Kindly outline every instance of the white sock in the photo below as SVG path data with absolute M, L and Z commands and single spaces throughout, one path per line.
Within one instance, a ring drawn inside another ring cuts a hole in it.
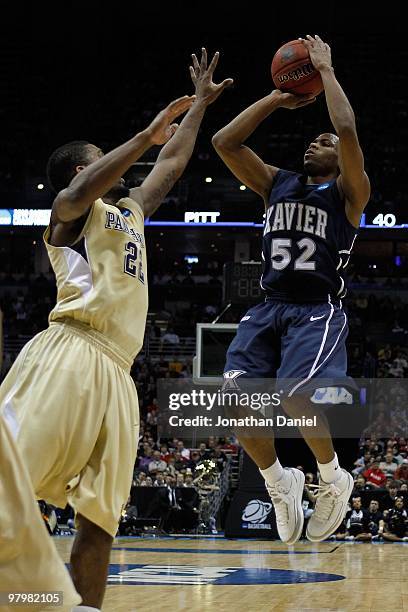
M 100 609 L 95 608 L 93 607 L 85 606 L 79 605 L 81 606 L 74 607 L 71 612 L 101 612 Z
M 340 469 L 337 455 L 335 452 L 334 458 L 330 462 L 323 464 L 317 462 L 317 463 L 321 478 L 325 483 L 330 484 L 335 482 L 341 477 L 342 473 L 341 469 Z
M 269 467 L 263 470 L 259 469 L 266 482 L 271 485 L 275 484 L 278 481 L 284 476 L 284 472 L 283 468 L 278 459 Z

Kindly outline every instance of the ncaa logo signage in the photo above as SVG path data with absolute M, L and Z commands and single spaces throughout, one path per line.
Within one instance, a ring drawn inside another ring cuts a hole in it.
M 242 514 L 242 520 L 245 521 L 242 525 L 243 528 L 250 529 L 271 529 L 271 523 L 265 523 L 272 509 L 272 504 L 270 503 L 264 502 L 258 499 L 254 499 L 249 501 Z
M 109 566 L 108 585 L 159 585 L 175 586 L 182 585 L 186 586 L 205 585 L 271 584 L 286 584 L 335 581 L 345 579 L 342 575 L 300 571 L 260 568 L 249 568 L 214 566 L 207 567 L 188 565 L 155 565 L 131 564 L 125 565 L 113 564 Z

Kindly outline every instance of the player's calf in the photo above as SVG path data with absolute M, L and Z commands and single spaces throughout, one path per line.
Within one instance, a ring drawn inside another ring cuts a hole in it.
M 71 552 L 71 573 L 74 584 L 82 599 L 82 605 L 100 609 L 103 601 L 106 585 L 110 555 L 113 539 L 108 533 L 81 515 L 77 515 L 78 529 Z

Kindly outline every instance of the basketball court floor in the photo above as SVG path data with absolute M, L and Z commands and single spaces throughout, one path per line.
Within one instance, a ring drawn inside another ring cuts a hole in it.
M 154 612 L 162 610 L 197 612 L 213 611 L 228 612 L 272 611 L 277 612 L 350 612 L 408 612 L 408 544 L 337 542 L 314 544 L 302 541 L 289 548 L 276 541 L 227 540 L 221 536 L 207 537 L 129 538 L 116 538 L 112 552 L 108 585 L 103 608 L 103 612 Z M 68 563 L 72 537 L 58 537 L 55 541 L 62 558 Z

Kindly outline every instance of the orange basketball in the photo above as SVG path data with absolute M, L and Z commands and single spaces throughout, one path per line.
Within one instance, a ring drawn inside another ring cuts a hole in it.
M 288 92 L 299 95 L 310 94 L 316 96 L 323 91 L 323 85 L 320 73 L 313 67 L 308 50 L 300 40 L 292 40 L 278 49 L 273 58 L 271 68 L 272 78 L 274 83 L 277 88 L 284 92 Z

